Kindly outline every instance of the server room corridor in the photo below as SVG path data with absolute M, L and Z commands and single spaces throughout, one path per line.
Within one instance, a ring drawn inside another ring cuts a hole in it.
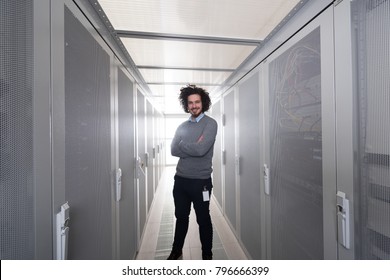
M 212 193 L 210 210 L 213 224 L 213 260 L 390 260 L 390 31 L 390 0 L 212 0 L 165 1 L 159 0 L 0 0 L 0 260 L 166 260 L 173 242 L 175 219 L 172 189 L 177 157 L 171 155 L 171 144 L 178 126 L 189 119 L 189 104 L 181 104 L 178 98 L 182 88 L 191 85 L 205 89 L 211 100 L 211 106 L 201 106 L 207 116 L 215 120 L 218 126 L 212 153 Z M 201 260 L 201 247 L 195 213 L 191 211 L 189 231 L 184 245 L 183 260 Z M 199 131 L 198 145 L 205 134 Z
M 145 229 L 144 235 L 141 241 L 140 248 L 136 260 L 162 260 L 167 258 L 170 253 L 173 240 L 175 223 L 173 198 L 172 193 L 173 183 L 173 179 L 175 171 L 175 166 L 166 166 L 156 192 L 155 197 Z M 228 225 L 219 208 L 213 196 L 210 205 L 210 209 L 213 225 L 213 260 L 246 260 L 247 258 L 235 236 Z M 201 245 L 199 239 L 198 227 L 193 207 L 190 216 L 190 224 L 183 250 L 183 260 L 201 260 Z M 214 188 L 219 187 L 214 185 Z

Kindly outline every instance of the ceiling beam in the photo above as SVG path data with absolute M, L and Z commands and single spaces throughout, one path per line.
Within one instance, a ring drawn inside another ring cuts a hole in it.
M 183 41 L 203 43 L 230 44 L 228 45 L 244 45 L 259 46 L 262 42 L 262 40 L 245 39 L 237 38 L 218 37 L 206 36 L 185 35 L 179 34 L 158 33 L 150 32 L 145 32 L 122 30 L 115 30 L 115 33 L 120 37 L 145 39 L 164 40 Z
M 237 69 L 229 68 L 210 68 L 184 67 L 180 67 L 160 66 L 153 66 L 141 65 L 137 65 L 137 68 L 140 69 L 144 69 L 163 70 L 179 70 L 198 71 L 203 71 L 222 72 L 233 72 Z
M 147 82 L 148 85 L 180 85 L 178 86 L 183 85 L 187 83 L 184 82 Z M 219 83 L 196 83 L 197 86 L 221 86 L 221 84 Z

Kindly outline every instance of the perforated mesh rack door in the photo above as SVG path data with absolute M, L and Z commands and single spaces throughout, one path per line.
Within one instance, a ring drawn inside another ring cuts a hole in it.
M 33 178 L 34 174 L 33 157 L 33 111 L 32 107 L 33 101 L 33 40 L 32 29 L 33 15 L 32 11 L 33 1 L 0 1 L 0 216 L 0 259 L 34 259 L 34 235 Z
M 275 59 L 270 65 L 269 81 L 270 85 L 271 131 L 270 139 L 271 147 L 271 176 L 272 192 L 271 196 L 272 244 L 272 259 L 323 259 L 323 197 L 322 150 L 321 69 L 320 29 L 316 28 Z
M 356 207 L 358 224 L 355 228 L 356 239 L 355 243 L 357 250 L 357 258 L 366 259 L 390 259 L 390 146 L 389 142 L 390 128 L 390 84 L 389 80 L 390 70 L 390 36 L 389 32 L 390 18 L 390 0 L 385 0 L 353 1 L 353 19 L 356 30 L 356 69 L 358 109 L 359 145 L 359 180 L 355 187 L 355 192 L 358 196 L 359 207 Z
M 112 259 L 112 223 L 111 205 L 112 201 L 111 184 L 111 177 L 110 106 L 110 58 L 107 53 L 69 9 L 65 9 L 65 134 L 65 198 L 69 203 L 71 210 L 69 242 L 69 250 L 68 255 L 69 259 Z

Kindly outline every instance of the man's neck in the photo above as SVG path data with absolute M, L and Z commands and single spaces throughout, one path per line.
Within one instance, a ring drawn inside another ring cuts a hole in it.
M 194 122 L 199 122 L 201 118 L 202 119 L 204 115 L 203 111 L 202 113 L 197 116 L 192 115 L 191 117 L 191 121 Z

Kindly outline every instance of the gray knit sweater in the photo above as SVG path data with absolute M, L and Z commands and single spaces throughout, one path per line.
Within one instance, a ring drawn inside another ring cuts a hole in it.
M 186 178 L 199 179 L 207 179 L 211 177 L 212 169 L 212 164 L 213 150 L 217 132 L 217 122 L 209 116 L 205 115 L 198 122 L 186 121 L 178 127 L 171 145 L 171 153 L 173 156 L 180 157 L 176 170 L 176 175 Z M 201 141 L 197 141 L 202 137 L 203 136 Z

